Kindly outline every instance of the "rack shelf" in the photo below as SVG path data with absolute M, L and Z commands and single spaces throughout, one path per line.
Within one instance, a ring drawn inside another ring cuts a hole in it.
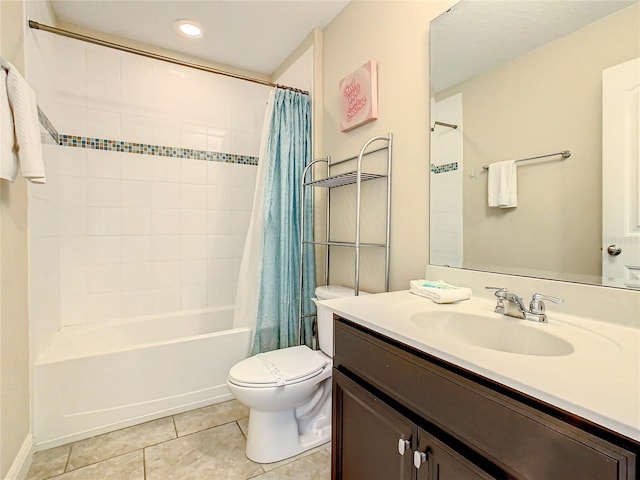
M 358 183 L 358 173 L 356 170 L 327 178 L 305 183 L 304 186 L 312 186 L 329 188 L 333 188 Z M 360 172 L 361 177 L 360 181 L 363 182 L 386 177 L 386 175 L 376 174 L 372 173 Z
M 302 235 L 300 253 L 299 318 L 299 337 L 301 344 L 304 338 L 303 327 L 304 320 L 315 315 L 303 311 L 303 295 L 305 282 L 304 261 L 304 249 L 313 246 L 325 246 L 325 285 L 329 285 L 329 260 L 331 247 L 342 247 L 353 248 L 355 252 L 354 279 L 354 289 L 355 295 L 359 295 L 360 255 L 360 248 L 385 248 L 385 291 L 389 291 L 390 226 L 392 148 L 393 135 L 389 132 L 388 136 L 382 136 L 372 137 L 364 143 L 358 155 L 332 162 L 330 157 L 315 160 L 305 167 L 302 176 L 302 184 L 301 199 L 304 207 L 306 197 L 307 191 L 313 191 L 315 187 L 327 188 L 326 201 L 326 222 L 325 241 L 316 241 L 303 238 L 306 233 L 304 208 L 301 209 L 301 229 Z M 386 183 L 386 230 L 384 243 L 361 242 L 360 235 L 361 188 L 362 182 L 384 179 Z M 354 242 L 335 241 L 331 240 L 330 228 L 331 202 L 331 189 L 343 186 L 355 185 L 356 193 L 355 224 L 355 238 Z M 363 157 L 383 151 L 387 152 L 386 173 L 374 173 L 362 171 Z M 333 168 L 339 165 L 357 161 L 355 170 L 335 175 L 331 175 Z M 326 175 L 324 179 L 313 180 L 313 167 L 319 163 L 326 163 Z M 371 144 L 381 144 L 380 148 L 370 149 Z M 306 181 L 308 172 L 311 172 L 311 181 Z

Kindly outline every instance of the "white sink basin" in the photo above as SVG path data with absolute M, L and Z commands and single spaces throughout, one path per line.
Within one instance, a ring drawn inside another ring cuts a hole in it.
M 575 349 L 570 342 L 544 330 L 547 325 L 505 316 L 484 316 L 458 312 L 432 311 L 418 313 L 411 316 L 411 321 L 423 331 L 426 335 L 444 337 L 451 340 L 482 348 L 517 354 L 537 356 L 563 356 L 571 354 Z

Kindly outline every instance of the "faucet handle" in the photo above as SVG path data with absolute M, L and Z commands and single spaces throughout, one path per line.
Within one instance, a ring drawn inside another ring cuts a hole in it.
M 496 306 L 494 310 L 496 313 L 503 314 L 505 313 L 505 309 L 504 302 L 507 298 L 507 294 L 509 293 L 508 289 L 503 287 L 499 287 L 485 286 L 485 290 L 495 290 L 495 295 L 497 298 L 497 302 Z
M 508 289 L 504 287 L 503 287 L 484 286 L 486 290 L 495 290 L 495 296 L 502 300 L 506 299 L 506 294 L 508 293 Z
M 554 303 L 559 304 L 565 303 L 563 298 L 556 297 L 545 295 L 538 293 L 534 293 L 530 305 L 530 313 L 535 314 L 541 314 L 545 313 L 545 309 L 544 300 L 548 300 Z

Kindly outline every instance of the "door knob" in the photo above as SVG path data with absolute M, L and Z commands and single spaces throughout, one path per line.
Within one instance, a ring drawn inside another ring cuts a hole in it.
M 410 448 L 410 441 L 405 439 L 399 439 L 398 442 L 398 452 L 400 455 L 404 455 L 406 450 Z
M 621 254 L 622 250 L 623 249 L 619 246 L 614 244 L 607 246 L 607 251 L 610 256 L 617 256 Z
M 423 452 L 419 452 L 418 450 L 414 451 L 414 455 L 413 462 L 414 460 L 414 465 L 418 470 L 421 466 L 421 465 L 427 461 L 427 454 Z

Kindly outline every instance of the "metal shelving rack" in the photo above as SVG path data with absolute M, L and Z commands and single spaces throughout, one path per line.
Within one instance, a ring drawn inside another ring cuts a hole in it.
M 318 245 L 325 246 L 325 285 L 329 284 L 329 264 L 331 247 L 350 247 L 355 249 L 354 282 L 355 295 L 359 295 L 360 269 L 360 248 L 385 248 L 385 291 L 389 291 L 390 226 L 391 200 L 391 184 L 393 136 L 390 132 L 387 136 L 380 136 L 372 137 L 364 143 L 358 155 L 337 161 L 332 162 L 330 157 L 315 160 L 308 165 L 303 172 L 303 178 L 301 195 L 302 205 L 305 205 L 307 190 L 313 191 L 313 187 L 319 187 L 327 189 L 326 200 L 326 241 L 315 241 L 304 237 L 305 228 L 304 207 L 301 216 L 301 242 L 300 283 L 299 324 L 302 325 L 303 319 L 312 315 L 303 313 L 303 296 L 304 272 L 302 259 L 305 247 Z M 361 241 L 360 232 L 361 204 L 361 182 L 384 179 L 386 183 L 387 202 L 386 207 L 386 230 L 384 243 L 370 243 Z M 355 238 L 353 242 L 339 242 L 330 240 L 331 189 L 355 184 L 356 191 L 355 222 Z M 386 150 L 387 154 L 386 173 L 373 173 L 362 171 L 363 157 Z M 316 180 L 306 181 L 307 173 L 311 170 L 313 178 L 313 166 L 319 163 L 326 163 L 326 178 Z M 356 160 L 356 169 L 342 174 L 332 175 L 332 171 L 336 166 L 345 164 Z M 370 149 L 371 145 L 383 143 L 381 147 Z M 300 337 L 302 332 L 300 327 Z

